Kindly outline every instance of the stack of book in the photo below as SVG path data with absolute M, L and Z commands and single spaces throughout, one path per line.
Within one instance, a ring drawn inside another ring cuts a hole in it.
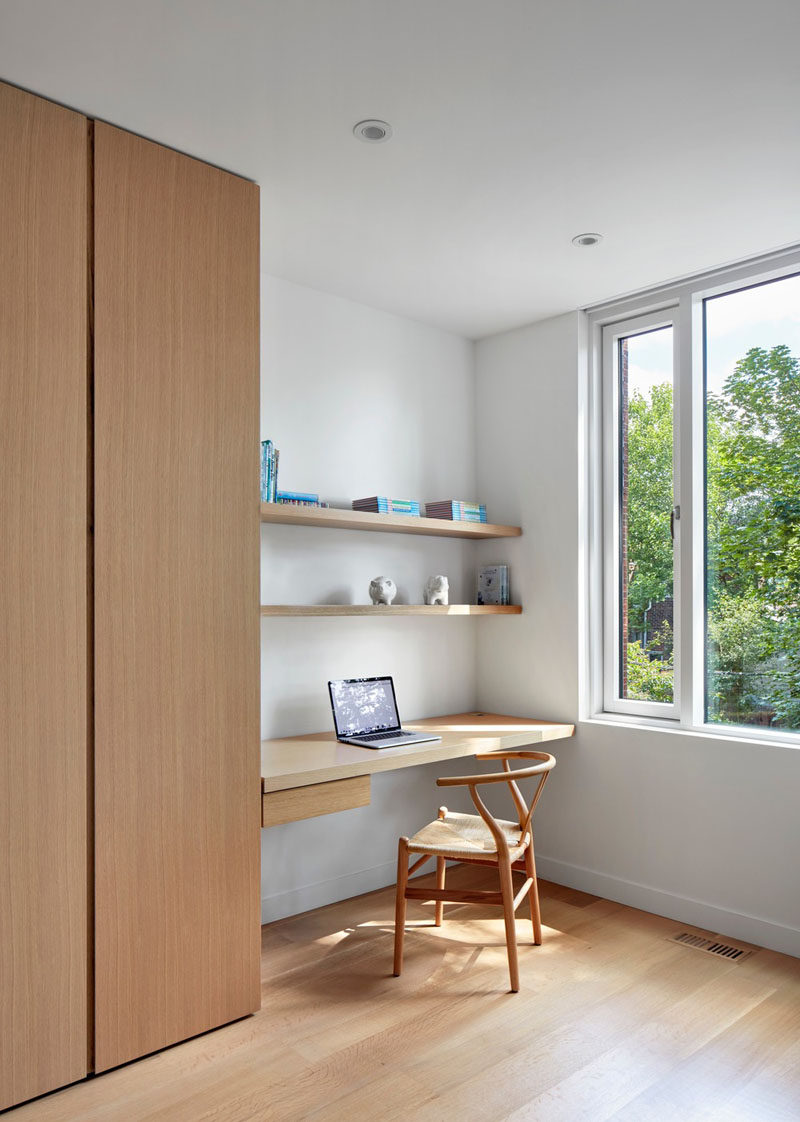
M 320 502 L 318 494 L 310 493 L 283 491 L 277 491 L 275 500 L 278 504 L 291 505 L 310 507 L 327 507 L 328 503 L 324 502 Z
M 456 500 L 444 500 L 425 504 L 426 517 L 443 519 L 487 523 L 486 506 L 475 502 Z
M 510 603 L 510 598 L 508 572 L 508 566 L 504 564 L 486 566 L 481 569 L 478 576 L 477 589 L 477 604 L 493 604 L 506 605 Z
M 416 516 L 420 516 L 420 504 L 413 500 L 405 500 L 393 499 L 381 496 L 374 496 L 352 501 L 352 509 L 356 511 L 364 511 L 381 513 L 400 514 Z
M 279 450 L 274 447 L 272 440 L 263 440 L 261 444 L 261 502 L 277 502 L 277 484 L 279 456 Z

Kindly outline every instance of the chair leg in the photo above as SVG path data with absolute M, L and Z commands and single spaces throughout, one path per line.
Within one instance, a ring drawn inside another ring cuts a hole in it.
M 529 893 L 530 908 L 533 931 L 533 945 L 541 945 L 542 941 L 541 916 L 533 846 L 532 840 L 525 852 L 525 863 L 527 876 L 533 881 Z
M 402 968 L 404 933 L 406 914 L 406 898 L 405 893 L 408 880 L 408 839 L 402 836 L 399 841 L 398 852 L 398 865 L 395 926 L 394 963 L 393 972 L 395 976 L 400 976 Z
M 436 881 L 437 889 L 444 890 L 445 886 L 446 864 L 446 859 L 442 857 L 437 857 L 437 866 Z M 444 900 L 437 900 L 435 903 L 435 926 L 442 926 Z
M 510 861 L 500 859 L 498 865 L 503 906 L 511 988 L 511 992 L 519 992 L 519 978 L 518 957 L 516 941 L 516 928 L 513 902 L 514 898 L 512 873 Z

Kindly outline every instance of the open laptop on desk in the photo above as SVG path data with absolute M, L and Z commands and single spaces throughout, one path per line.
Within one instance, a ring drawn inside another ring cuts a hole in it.
M 400 724 L 393 681 L 390 676 L 331 681 L 328 684 L 337 740 L 365 748 L 375 749 L 409 745 L 424 742 L 441 740 L 441 736 L 403 730 Z

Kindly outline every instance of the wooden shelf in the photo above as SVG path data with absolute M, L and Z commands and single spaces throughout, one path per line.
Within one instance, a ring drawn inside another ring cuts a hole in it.
M 336 509 L 295 506 L 288 504 L 262 503 L 260 509 L 261 522 L 328 528 L 454 537 L 476 540 L 520 536 L 521 527 L 485 523 L 452 521 L 425 517 L 375 513 Z
M 261 605 L 262 616 L 407 616 L 428 615 L 443 616 L 514 615 L 522 613 L 521 605 L 491 605 L 455 604 L 443 606 L 437 605 L 390 605 L 334 604 L 301 605 Z

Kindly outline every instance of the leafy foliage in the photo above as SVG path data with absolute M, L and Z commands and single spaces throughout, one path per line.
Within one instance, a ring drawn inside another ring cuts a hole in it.
M 800 367 L 787 346 L 751 349 L 735 366 L 718 396 L 709 395 L 706 412 L 708 719 L 728 723 L 769 723 L 788 728 L 800 729 L 800 397 Z M 648 603 L 671 595 L 672 555 L 669 527 L 672 485 L 672 393 L 669 384 L 654 388 L 649 401 L 635 394 L 629 406 L 629 496 L 628 557 L 636 562 L 629 586 L 629 625 L 640 631 Z M 639 643 L 628 642 L 628 695 L 664 701 L 666 664 L 654 663 Z
M 649 400 L 639 393 L 632 394 L 628 408 L 628 560 L 632 573 L 628 588 L 629 627 L 640 631 L 645 625 L 644 614 L 650 603 L 663 600 L 672 595 L 673 571 L 673 552 L 670 531 L 670 514 L 673 503 L 672 468 L 673 460 L 673 396 L 671 383 L 653 387 Z
M 631 699 L 664 702 L 673 702 L 673 667 L 671 658 L 663 662 L 651 658 L 638 639 L 627 644 L 627 697 Z
M 795 619 L 800 596 L 800 374 L 798 362 L 784 345 L 770 349 L 752 348 L 735 366 L 719 398 L 709 402 L 715 425 L 708 427 L 707 472 L 714 508 L 708 520 L 708 598 L 711 678 L 717 681 L 718 717 L 710 704 L 710 718 L 749 722 L 748 711 L 769 712 L 771 721 L 784 727 L 800 728 L 800 630 Z
M 761 664 L 771 652 L 773 639 L 773 621 L 764 615 L 764 606 L 759 597 L 750 591 L 741 596 L 732 595 L 723 588 L 717 598 L 713 613 L 709 613 L 708 626 L 709 639 L 714 643 L 719 662 L 740 672 Z
M 766 669 L 776 638 L 774 621 L 765 613 L 763 601 L 750 590 L 742 595 L 735 595 L 723 588 L 718 591 L 713 609 L 708 612 L 707 628 L 709 643 L 709 682 L 708 719 L 734 723 L 752 723 L 772 709 L 769 700 L 771 673 Z
M 784 345 L 768 350 L 753 348 L 739 361 L 726 381 L 721 396 L 709 406 L 717 417 L 714 443 L 709 442 L 708 473 L 715 486 L 719 519 L 712 523 L 716 583 L 742 594 L 753 591 L 778 607 L 796 603 L 800 588 L 800 377 L 798 362 Z

